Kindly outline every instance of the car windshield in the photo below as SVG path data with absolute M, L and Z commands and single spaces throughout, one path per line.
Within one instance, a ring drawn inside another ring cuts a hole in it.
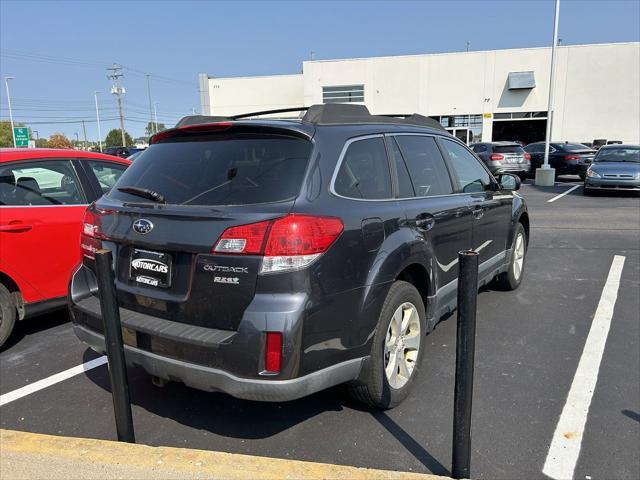
M 594 162 L 629 162 L 640 163 L 640 147 L 618 147 L 614 148 L 604 148 L 600 150 L 594 160 Z
M 169 204 L 218 206 L 255 204 L 281 201 L 295 198 L 299 192 L 313 145 L 306 139 L 277 135 L 236 134 L 230 135 L 208 136 L 204 138 L 183 137 L 170 141 L 152 145 L 131 164 L 111 191 L 110 196 L 122 200 L 141 199 L 132 195 L 131 189 L 146 190 L 158 194 Z

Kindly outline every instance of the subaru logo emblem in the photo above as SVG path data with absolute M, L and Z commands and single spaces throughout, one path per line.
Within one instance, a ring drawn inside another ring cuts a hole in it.
M 152 222 L 146 219 L 138 219 L 133 223 L 133 227 L 134 231 L 140 234 L 146 234 L 150 232 L 154 227 Z

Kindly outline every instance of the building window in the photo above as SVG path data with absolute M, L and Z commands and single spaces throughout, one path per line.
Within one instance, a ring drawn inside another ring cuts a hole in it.
M 322 87 L 323 99 L 323 103 L 343 103 L 364 102 L 364 85 L 347 85 L 343 86 L 332 86 Z

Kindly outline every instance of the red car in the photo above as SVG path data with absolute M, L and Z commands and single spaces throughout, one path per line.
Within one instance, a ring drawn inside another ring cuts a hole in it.
M 65 306 L 68 283 L 71 270 L 80 260 L 79 244 L 81 224 L 86 206 L 109 190 L 130 163 L 129 160 L 98 153 L 56 149 L 0 149 L 0 347 L 5 343 L 17 320 Z

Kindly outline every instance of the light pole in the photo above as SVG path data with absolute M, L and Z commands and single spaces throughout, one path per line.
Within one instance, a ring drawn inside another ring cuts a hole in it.
M 100 122 L 99 112 L 98 101 L 98 95 L 99 91 L 94 91 L 94 95 L 96 111 L 97 125 L 99 149 L 101 153 L 102 151 L 101 133 Z
M 8 104 L 10 120 L 12 133 L 12 136 L 14 148 L 16 148 L 16 144 L 14 128 L 14 124 L 12 115 L 12 111 L 10 93 L 9 85 L 8 81 L 14 79 L 15 79 L 15 77 L 9 76 L 5 76 L 4 81 L 5 79 L 5 84 L 6 88 Z
M 40 139 L 39 138 L 39 134 L 38 130 L 33 130 L 34 135 L 35 133 L 36 140 Z
M 535 184 L 541 186 L 553 186 L 555 181 L 555 169 L 549 167 L 549 145 L 552 132 L 552 126 L 554 118 L 554 89 L 557 54 L 556 53 L 558 42 L 558 29 L 560 9 L 560 0 L 555 0 L 555 9 L 553 35 L 553 40 L 551 52 L 550 81 L 549 86 L 548 109 L 546 131 L 545 138 L 544 161 L 541 168 L 536 169 Z
M 76 138 L 76 143 L 75 147 L 76 149 L 78 148 L 79 140 L 79 134 L 76 132 L 74 132 L 74 134 Z
M 153 106 L 152 100 L 150 86 L 150 74 L 146 74 L 147 83 L 148 97 L 150 113 L 150 128 L 153 128 L 154 123 L 153 122 L 153 117 L 154 119 L 152 108 L 152 104 Z M 152 133 L 157 133 L 157 127 L 154 132 Z
M 154 129 L 157 134 L 158 128 L 158 123 L 157 110 L 157 106 L 159 102 L 155 102 L 153 103 L 154 111 L 154 119 L 155 117 L 154 125 Z

